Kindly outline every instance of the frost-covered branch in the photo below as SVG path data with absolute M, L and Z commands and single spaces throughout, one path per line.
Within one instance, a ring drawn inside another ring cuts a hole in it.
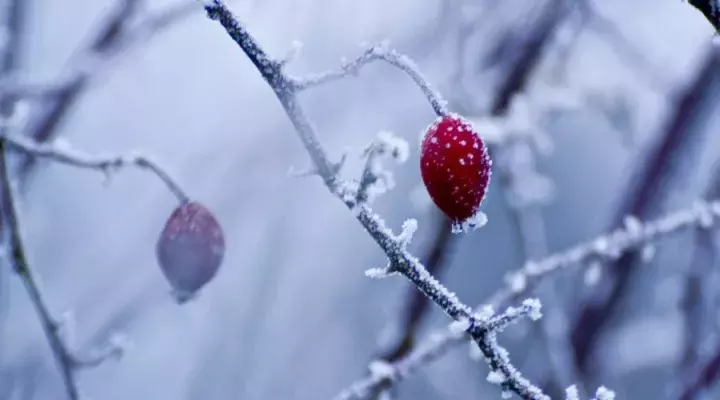
M 661 238 L 688 228 L 696 227 L 711 228 L 720 223 L 720 199 L 707 202 L 699 199 L 692 207 L 673 212 L 655 220 L 644 223 L 632 217 L 626 218 L 625 226 L 614 231 L 537 261 L 528 261 L 519 269 L 507 275 L 506 286 L 499 290 L 484 303 L 493 306 L 481 305 L 479 309 L 497 308 L 506 305 L 514 298 L 526 295 L 546 277 L 572 266 L 615 259 L 625 253 L 640 248 L 649 249 L 645 252 L 650 255 L 653 243 Z M 391 364 L 405 372 L 399 377 L 405 377 L 414 371 L 442 356 L 452 345 L 464 339 L 464 335 L 458 335 L 456 327 L 452 323 L 448 328 L 434 333 L 405 357 Z M 389 384 L 388 382 L 371 376 L 354 382 L 344 393 L 365 393 Z M 364 398 L 362 396 L 346 397 L 351 399 Z M 399 379 L 391 382 L 396 383 Z
M 7 140 L 6 131 L 19 121 L 13 119 L 13 124 L 0 124 L 0 206 L 0 220 L 9 232 L 4 241 L 8 248 L 0 250 L 7 252 L 10 264 L 25 286 L 30 300 L 41 321 L 42 328 L 57 364 L 61 372 L 67 395 L 70 400 L 79 400 L 80 396 L 75 379 L 75 373 L 78 369 L 97 365 L 111 357 L 118 357 L 122 355 L 124 348 L 123 340 L 111 339 L 105 348 L 87 358 L 82 358 L 74 354 L 63 337 L 62 332 L 66 326 L 53 318 L 48 304 L 41 291 L 36 278 L 30 266 L 28 257 L 25 251 L 18 214 L 17 204 L 15 200 L 6 159 L 6 147 L 13 142 Z
M 134 153 L 129 155 L 101 157 L 84 154 L 71 148 L 66 142 L 57 140 L 51 144 L 40 144 L 28 139 L 18 136 L 11 136 L 0 132 L 0 141 L 5 142 L 9 148 L 16 150 L 38 157 L 47 158 L 60 163 L 76 167 L 97 170 L 109 175 L 120 168 L 133 166 L 150 171 L 160 179 L 181 203 L 187 202 L 189 198 L 176 181 L 172 178 L 168 172 L 149 156 Z
M 492 369 L 489 376 L 494 378 L 493 382 L 502 386 L 505 391 L 511 388 L 507 385 L 515 385 L 508 382 L 515 379 L 523 381 L 514 383 L 525 387 L 519 391 L 512 390 L 524 399 L 548 399 L 528 382 L 523 379 L 514 368 L 508 359 L 507 352 L 497 344 L 495 334 L 523 317 L 529 317 L 534 320 L 540 318 L 540 302 L 535 299 L 528 299 L 518 308 L 510 307 L 503 313 L 494 316 L 491 308 L 486 307 L 472 317 L 459 320 L 451 324 L 448 334 L 457 339 L 467 338 L 466 333 L 485 338 L 479 346 Z M 365 398 L 375 390 L 385 387 L 389 387 L 413 373 L 428 357 L 432 357 L 432 353 L 413 352 L 407 358 L 395 363 L 390 363 L 383 361 L 376 361 L 370 364 L 370 376 L 356 382 L 334 397 L 333 400 L 349 400 Z M 440 343 L 442 337 L 434 337 L 430 340 L 438 340 L 438 349 L 445 347 Z M 507 376 L 514 377 L 508 380 Z
M 350 76 L 357 76 L 361 69 L 371 63 L 377 61 L 383 61 L 399 69 L 408 75 L 424 93 L 436 114 L 441 116 L 447 114 L 447 102 L 443 99 L 434 91 L 417 66 L 410 58 L 390 48 L 388 42 L 383 42 L 366 50 L 363 54 L 352 61 L 343 63 L 339 69 L 324 72 L 299 78 L 291 77 L 288 78 L 295 90 L 299 91 L 307 89 L 311 87 L 335 81 Z
M 407 245 L 416 227 L 414 222 L 405 223 L 402 235 L 395 236 L 380 217 L 371 210 L 368 205 L 356 202 L 357 190 L 339 178 L 332 163 L 322 147 L 313 128 L 297 100 L 297 94 L 303 87 L 298 80 L 288 77 L 283 70 L 283 63 L 268 56 L 258 43 L 220 0 L 204 0 L 203 4 L 210 19 L 218 21 L 256 67 L 277 96 L 315 165 L 317 173 L 331 192 L 343 201 L 386 255 L 389 262 L 388 267 L 381 271 L 372 270 L 371 276 L 381 276 L 391 274 L 400 274 L 406 277 L 422 292 L 458 323 L 467 323 L 467 330 L 480 347 L 492 371 L 498 371 L 504 374 L 502 385 L 504 391 L 512 391 L 525 400 L 543 400 L 547 398 L 539 389 L 520 376 L 494 341 L 494 332 L 485 324 L 478 322 L 471 309 L 435 279 L 416 258 L 408 252 Z M 433 93 L 429 86 L 414 69 L 402 69 L 410 75 L 426 94 L 435 112 L 440 116 L 446 115 L 445 106 L 439 95 Z M 406 65 L 412 65 L 407 58 L 388 50 L 385 45 L 370 49 L 360 60 L 371 59 L 384 56 L 392 60 L 407 60 Z M 323 82 L 340 78 L 354 69 L 345 67 L 342 73 L 330 73 L 331 79 L 319 78 L 313 82 Z
M 78 52 L 77 59 L 72 68 L 61 77 L 49 82 L 29 82 L 13 76 L 4 76 L 0 81 L 0 90 L 6 95 L 10 95 L 17 98 L 41 98 L 58 96 L 78 81 L 95 76 L 108 66 L 112 60 L 134 45 L 146 42 L 154 36 L 191 15 L 198 12 L 195 0 L 183 0 L 162 10 L 138 18 L 134 18 L 142 1 L 134 0 L 119 0 L 114 11 L 111 15 L 105 28 L 101 30 L 93 43 L 85 49 Z

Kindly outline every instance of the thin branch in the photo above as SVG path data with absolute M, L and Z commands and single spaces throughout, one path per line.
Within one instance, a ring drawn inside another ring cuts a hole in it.
M 713 129 L 703 129 L 699 124 L 712 112 L 710 105 L 714 100 L 715 82 L 720 64 L 720 48 L 710 47 L 702 64 L 688 81 L 677 100 L 674 109 L 649 149 L 640 154 L 634 170 L 623 193 L 618 196 L 619 202 L 612 224 L 616 224 L 629 214 L 645 219 L 652 213 L 660 212 L 664 203 L 677 192 L 678 186 L 683 187 L 688 175 L 693 173 L 700 162 L 703 150 L 714 134 Z M 631 289 L 642 258 L 640 252 L 630 252 L 615 260 L 607 268 L 608 274 L 603 274 L 601 283 L 602 291 L 587 292 L 572 328 L 571 339 L 574 355 L 574 361 L 580 373 L 585 374 L 590 372 L 592 355 L 607 324 Z
M 27 130 L 26 135 L 42 143 L 49 141 L 55 136 L 61 124 L 96 76 L 110 65 L 112 60 L 132 45 L 146 42 L 157 34 L 191 15 L 189 4 L 194 4 L 194 0 L 187 0 L 150 15 L 133 24 L 134 17 L 140 10 L 140 0 L 117 0 L 116 6 L 102 27 L 91 40 L 89 44 L 76 51 L 77 64 L 68 72 L 54 82 L 40 83 L 27 83 L 19 82 L 11 77 L 4 77 L 0 82 L 0 91 L 7 89 L 14 90 L 16 94 L 36 98 L 44 96 L 49 103 L 47 108 Z M 26 157 L 22 160 L 18 173 L 22 181 L 35 164 L 33 157 Z
M 24 284 L 30 300 L 40 320 L 43 331 L 62 376 L 66 394 L 70 400 L 79 400 L 80 396 L 75 379 L 75 373 L 78 369 L 97 365 L 111 357 L 120 356 L 123 350 L 116 342 L 111 341 L 106 348 L 86 361 L 79 358 L 70 350 L 61 335 L 62 325 L 53 319 L 48 304 L 39 287 L 38 281 L 30 267 L 29 261 L 24 247 L 18 215 L 17 205 L 15 201 L 6 159 L 6 146 L 11 143 L 7 138 L 4 131 L 11 127 L 6 124 L 0 124 L 0 201 L 2 213 L 2 218 L 9 231 L 9 237 L 4 238 L 8 245 L 11 265 Z
M 144 17 L 137 23 L 131 24 L 132 18 L 136 12 L 135 6 L 133 1 L 122 0 L 121 7 L 109 20 L 107 27 L 101 30 L 97 37 L 89 47 L 79 52 L 79 61 L 75 67 L 61 77 L 50 82 L 27 82 L 12 76 L 4 76 L 0 81 L 0 90 L 6 95 L 11 95 L 17 98 L 40 100 L 56 98 L 61 95 L 78 81 L 91 78 L 107 67 L 114 58 L 132 46 L 146 42 L 159 33 L 194 14 L 199 14 L 197 7 L 196 0 L 186 0 Z
M 494 333 L 472 315 L 472 310 L 436 280 L 414 256 L 409 253 L 406 247 L 417 224 L 412 221 L 405 222 L 402 234 L 396 236 L 387 228 L 383 220 L 366 205 L 358 204 L 353 200 L 355 193 L 333 173 L 333 166 L 321 145 L 313 128 L 297 100 L 296 96 L 299 90 L 298 81 L 290 78 L 282 70 L 282 64 L 268 56 L 257 42 L 239 22 L 228 8 L 219 0 L 205 0 L 203 4 L 210 19 L 218 21 L 256 67 L 274 92 L 292 123 L 329 191 L 341 199 L 388 257 L 389 264 L 384 273 L 389 274 L 402 274 L 455 321 L 468 321 L 467 329 L 483 352 L 492 371 L 505 375 L 501 383 L 504 391 L 512 391 L 525 400 L 544 400 L 548 398 L 540 390 L 522 377 L 503 355 L 504 351 L 494 344 Z M 445 106 L 438 95 L 433 93 L 420 74 L 414 72 L 411 62 L 406 62 L 403 67 L 394 64 L 410 75 L 423 90 L 438 115 L 445 115 Z M 380 45 L 365 53 L 366 58 L 380 57 L 385 54 L 396 60 L 410 60 Z M 353 69 L 345 68 L 342 74 L 331 73 L 334 79 Z M 315 82 L 324 82 L 326 78 L 318 78 Z
M 508 286 L 500 289 L 484 303 L 498 308 L 508 304 L 517 297 L 526 295 L 547 277 L 562 270 L 578 265 L 600 260 L 615 259 L 626 253 L 645 246 L 664 237 L 682 230 L 698 226 L 710 227 L 720 223 L 720 199 L 709 202 L 699 201 L 692 207 L 673 212 L 655 220 L 645 223 L 632 219 L 628 219 L 625 227 L 583 243 L 562 252 L 553 254 L 543 259 L 536 261 L 529 260 L 519 269 L 509 274 Z M 445 354 L 453 344 L 461 342 L 464 336 L 457 335 L 452 329 L 448 328 L 430 335 L 427 341 L 419 345 L 405 357 L 391 364 L 398 370 L 403 371 L 399 376 L 406 377 L 418 369 Z M 357 381 L 351 385 L 351 393 L 365 393 L 389 384 L 386 380 L 371 376 Z M 348 399 L 359 399 L 363 396 L 355 396 Z
M 677 398 L 680 400 L 692 400 L 696 398 L 698 394 L 705 389 L 710 387 L 717 381 L 720 376 L 720 348 L 718 348 L 714 354 L 708 358 L 702 366 L 698 370 L 698 374 L 690 381 Z
M 655 90 L 660 90 L 670 88 L 670 83 L 665 73 L 660 70 L 657 65 L 648 60 L 646 56 L 630 41 L 615 22 L 603 15 L 597 10 L 593 0 L 580 0 L 576 3 L 584 25 L 592 31 L 599 35 L 600 39 L 605 40 L 615 51 L 615 55 L 628 64 L 633 66 L 638 78 L 646 80 L 649 84 L 649 88 Z
M 288 78 L 294 91 L 301 91 L 316 86 L 336 81 L 349 76 L 357 76 L 361 69 L 371 63 L 377 61 L 383 61 L 399 69 L 408 75 L 422 91 L 427 98 L 436 114 L 442 116 L 447 114 L 447 102 L 438 95 L 433 89 L 412 60 L 408 57 L 390 48 L 387 41 L 367 49 L 363 54 L 352 61 L 344 63 L 339 69 L 324 72 L 299 78 L 291 77 Z
M 432 345 L 419 348 L 420 351 L 414 351 L 407 357 L 394 363 L 378 362 L 371 364 L 371 375 L 354 383 L 335 396 L 331 400 L 346 400 L 363 399 L 379 389 L 386 389 L 414 373 L 418 368 L 435 358 L 446 349 L 452 340 L 461 340 L 467 338 L 466 332 L 479 332 L 484 330 L 488 336 L 487 342 L 480 346 L 484 347 L 483 352 L 494 354 L 497 359 L 489 360 L 491 364 L 502 360 L 509 365 L 509 360 L 506 360 L 505 351 L 497 345 L 494 333 L 489 328 L 500 330 L 517 321 L 520 317 L 528 316 L 536 320 L 539 316 L 539 303 L 535 300 L 526 300 L 520 308 L 509 307 L 504 313 L 493 316 L 491 307 L 484 308 L 476 317 L 481 324 L 472 326 L 466 320 L 464 326 L 462 321 L 451 324 L 447 331 L 440 334 L 431 336 L 430 341 Z M 492 370 L 502 373 L 512 373 L 499 367 Z M 373 368 L 379 363 L 383 366 L 382 371 L 377 371 L 381 368 Z M 503 383 L 502 378 L 499 383 Z
M 137 153 L 123 156 L 116 156 L 100 157 L 88 155 L 74 150 L 67 146 L 59 146 L 55 144 L 40 144 L 23 137 L 6 135 L 0 132 L 0 142 L 6 142 L 9 148 L 37 157 L 47 158 L 60 163 L 76 167 L 97 170 L 107 175 L 123 167 L 133 166 L 150 171 L 160 179 L 181 203 L 189 202 L 189 197 L 176 181 L 170 174 L 155 161 L 151 157 Z
M 696 228 L 694 234 L 694 249 L 685 280 L 685 289 L 681 305 L 684 318 L 684 339 L 682 356 L 676 374 L 680 383 L 687 384 L 688 378 L 692 379 L 698 371 L 698 364 L 705 361 L 703 356 L 704 344 L 712 333 L 716 331 L 715 321 L 704 317 L 714 311 L 718 305 L 717 284 L 718 277 L 717 268 L 719 257 L 715 232 L 700 228 Z M 706 190 L 706 197 L 720 197 L 720 161 L 713 169 L 709 184 Z

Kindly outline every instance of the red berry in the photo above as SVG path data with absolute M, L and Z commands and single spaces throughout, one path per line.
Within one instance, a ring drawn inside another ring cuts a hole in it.
M 471 223 L 480 217 L 479 207 L 486 194 L 491 174 L 491 161 L 485 144 L 469 122 L 458 115 L 447 115 L 438 119 L 426 129 L 421 145 L 420 165 L 422 178 L 430 196 L 439 209 L 449 217 L 457 228 Z
M 159 264 L 163 273 L 173 288 L 178 301 L 183 302 L 189 299 L 215 276 L 222 262 L 225 250 L 224 235 L 222 229 L 213 214 L 201 204 L 194 202 L 188 202 L 177 207 L 172 213 L 168 219 L 156 245 L 156 252 Z

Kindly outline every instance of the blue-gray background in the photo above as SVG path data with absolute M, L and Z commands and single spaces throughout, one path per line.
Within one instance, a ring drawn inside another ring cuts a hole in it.
M 369 280 L 362 271 L 385 264 L 382 254 L 348 211 L 315 179 L 289 179 L 287 169 L 304 167 L 310 161 L 276 99 L 251 64 L 217 24 L 198 11 L 116 56 L 96 76 L 57 130 L 57 136 L 90 153 L 123 153 L 139 148 L 158 156 L 188 192 L 215 212 L 226 232 L 227 254 L 220 273 L 197 300 L 180 307 L 173 302 L 154 257 L 155 240 L 175 200 L 149 173 L 129 169 L 119 172 L 104 186 L 102 174 L 44 162 L 38 165 L 22 193 L 21 214 L 30 259 L 55 314 L 73 310 L 76 348 L 90 350 L 112 331 L 124 331 L 134 344 L 122 360 L 80 372 L 78 384 L 89 400 L 326 399 L 366 372 L 366 365 L 378 351 L 378 341 L 399 316 L 409 288 L 404 279 Z M 566 86 L 571 90 L 623 94 L 631 105 L 632 127 L 613 127 L 607 114 L 593 108 L 563 113 L 546 122 L 555 152 L 539 157 L 538 170 L 554 182 L 554 198 L 543 209 L 549 251 L 560 250 L 607 230 L 636 162 L 661 132 L 674 104 L 673 97 L 694 74 L 710 44 L 713 28 L 693 8 L 677 0 L 605 1 L 597 10 L 617 25 L 628 44 L 640 52 L 649 65 L 633 65 L 599 34 L 586 28 L 568 62 Z M 481 102 L 492 94 L 506 64 L 493 72 L 474 73 L 504 28 L 523 32 L 544 3 L 536 0 L 506 0 L 502 6 L 477 18 L 477 31 L 459 56 L 455 50 L 456 20 L 437 27 L 439 0 L 266 0 L 253 2 L 237 0 L 233 8 L 270 53 L 283 54 L 295 39 L 305 44 L 289 71 L 299 74 L 327 69 L 362 51 L 358 43 L 390 39 L 395 47 L 415 58 L 430 80 L 448 96 L 454 89 L 451 77 L 461 61 L 469 66 L 463 89 Z M 416 206 L 414 191 L 420 182 L 417 164 L 418 133 L 435 117 L 425 99 L 408 78 L 380 63 L 351 78 L 301 95 L 328 151 L 338 157 L 346 146 L 359 150 L 378 130 L 388 129 L 407 139 L 412 152 L 409 162 L 394 169 L 398 185 L 375 206 L 395 229 L 408 217 L 418 218 L 421 232 L 411 249 L 421 256 L 437 225 L 431 206 Z M 658 256 L 647 268 L 611 331 L 603 337 L 595 359 L 600 368 L 586 381 L 590 388 L 602 383 L 617 391 L 619 398 L 668 398 L 684 341 L 681 316 L 682 278 L 692 251 L 691 241 L 679 237 L 661 242 Z M 22 283 L 0 263 L 0 399 L 5 400 L 62 400 L 62 382 Z M 73 71 L 73 59 L 113 10 L 116 0 L 23 0 L 27 5 L 20 69 L 23 80 L 50 83 Z M 464 237 L 440 279 L 467 303 L 478 304 L 502 284 L 503 273 L 519 266 L 523 260 L 499 180 L 494 180 L 484 208 L 490 219 L 487 227 Z M 416 400 L 499 398 L 499 390 L 486 382 L 487 367 L 470 359 L 464 344 L 399 385 L 398 398 Z M 713 159 L 720 154 L 720 134 L 703 136 L 701 160 L 685 173 L 662 209 L 686 207 L 705 189 Z M 519 325 L 500 338 L 518 360 L 529 357 L 522 365 L 529 377 L 537 377 L 548 368 L 547 355 L 526 325 Z M 569 271 L 561 272 L 554 291 L 562 294 L 581 283 Z M 443 327 L 448 319 L 433 307 L 421 330 Z M 720 118 L 710 112 L 704 122 L 687 128 L 720 132 Z M 167 0 L 151 0 L 137 19 L 178 3 Z M 460 14 L 472 18 L 473 2 L 458 2 L 451 7 L 466 7 Z M 541 82 L 553 66 L 549 60 L 534 79 Z M 31 103 L 33 117 L 41 114 L 43 105 Z M 657 75 L 662 83 L 643 78 Z M 510 44 L 504 51 L 522 51 Z M 717 102 L 704 105 L 718 111 Z

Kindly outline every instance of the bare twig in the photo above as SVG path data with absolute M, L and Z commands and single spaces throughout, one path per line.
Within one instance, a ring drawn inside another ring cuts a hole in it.
M 24 43 L 25 36 L 23 32 L 28 19 L 28 0 L 6 0 L 0 2 L 0 31 L 3 37 L 0 47 L 0 79 L 15 72 L 19 65 L 22 50 L 25 48 Z M 4 325 L 7 315 L 9 297 L 8 283 L 9 285 L 10 272 L 5 263 L 0 258 L 0 341 L 4 341 Z M 15 98 L 0 91 L 0 118 L 11 114 Z M 8 241 L 10 233 L 5 220 L 2 200 L 0 198 L 0 248 Z
M 714 354 L 707 358 L 702 366 L 698 369 L 698 373 L 693 379 L 688 382 L 686 386 L 677 398 L 679 400 L 692 400 L 696 398 L 698 394 L 705 389 L 710 387 L 717 381 L 720 376 L 720 346 Z
M 716 232 L 696 227 L 694 234 L 694 252 L 685 277 L 685 290 L 681 305 L 684 318 L 684 327 L 685 331 L 682 356 L 676 374 L 679 378 L 672 385 L 682 385 L 693 380 L 697 381 L 695 374 L 703 368 L 697 365 L 705 360 L 703 353 L 708 337 L 717 331 L 716 321 L 706 318 L 705 315 L 711 315 L 717 306 L 719 297 L 716 292 L 718 278 L 717 263 L 719 258 Z M 714 169 L 705 194 L 709 197 L 720 198 L 720 163 Z
M 705 105 L 714 101 L 715 80 L 720 66 L 720 48 L 710 48 L 705 59 L 697 72 L 683 89 L 674 108 L 652 147 L 642 154 L 618 206 L 612 223 L 616 224 L 628 214 L 643 218 L 660 211 L 664 202 L 676 192 L 677 184 L 683 185 L 687 176 L 693 173 L 701 157 L 701 151 L 714 132 L 710 129 L 699 129 L 691 126 L 701 120 L 709 111 Z M 642 258 L 639 252 L 630 252 L 611 262 L 602 278 L 603 290 L 585 294 L 588 298 L 583 304 L 572 329 L 571 339 L 573 347 L 575 363 L 580 373 L 589 374 L 591 365 L 589 361 L 606 325 L 632 286 L 634 274 Z
M 194 0 L 185 0 L 164 10 L 148 16 L 135 23 L 134 18 L 141 9 L 141 0 L 118 0 L 115 8 L 87 46 L 77 50 L 74 64 L 71 70 L 53 82 L 45 83 L 23 83 L 7 76 L 0 81 L 0 90 L 8 89 L 16 91 L 16 94 L 34 97 L 45 97 L 48 103 L 46 108 L 26 131 L 26 135 L 41 143 L 51 140 L 57 132 L 59 126 L 90 85 L 96 75 L 108 66 L 115 57 L 121 54 L 132 45 L 146 42 L 160 32 L 191 15 L 190 5 L 196 5 Z M 18 174 L 20 180 L 24 179 L 36 163 L 33 157 L 29 156 L 22 159 Z
M 505 391 L 513 391 L 525 400 L 538 400 L 548 398 L 539 389 L 520 376 L 495 342 L 494 331 L 488 329 L 488 325 L 471 314 L 472 310 L 436 280 L 414 256 L 409 253 L 406 247 L 416 227 L 416 221 L 407 221 L 403 226 L 403 232 L 397 237 L 386 227 L 384 221 L 366 205 L 354 202 L 355 193 L 333 173 L 333 166 L 321 145 L 313 128 L 297 100 L 297 91 L 310 86 L 297 79 L 289 78 L 282 70 L 283 64 L 270 58 L 224 4 L 218 0 L 207 0 L 203 2 L 209 18 L 218 21 L 256 67 L 273 91 L 285 110 L 316 167 L 318 173 L 331 193 L 342 199 L 389 259 L 389 265 L 384 269 L 372 271 L 372 275 L 402 274 L 455 321 L 464 325 L 460 332 L 467 332 L 472 336 L 486 357 L 491 370 L 504 376 L 499 382 Z M 341 70 L 319 75 L 303 82 L 323 83 L 355 72 L 366 60 L 383 59 L 407 73 L 423 90 L 436 113 L 441 116 L 446 114 L 444 102 L 430 88 L 410 60 L 383 46 L 372 47 L 354 64 L 343 66 Z M 394 375 L 394 370 L 389 370 L 389 376 Z
M 24 248 L 17 208 L 14 196 L 6 159 L 6 147 L 10 142 L 4 132 L 10 127 L 6 124 L 0 124 L 0 201 L 2 212 L 2 218 L 9 231 L 9 235 L 6 239 L 9 249 L 9 259 L 13 268 L 24 284 L 31 302 L 40 319 L 43 331 L 46 337 L 53 355 L 61 373 L 67 395 L 70 400 L 78 400 L 80 396 L 75 379 L 75 373 L 78 369 L 97 365 L 111 357 L 117 357 L 122 354 L 123 348 L 119 341 L 111 340 L 106 348 L 86 359 L 77 357 L 70 349 L 61 336 L 62 325 L 53 319 L 48 305 L 37 283 L 37 279 L 30 267 L 28 257 Z
M 483 304 L 490 304 L 497 308 L 504 306 L 516 298 L 530 293 L 539 283 L 552 274 L 573 266 L 600 260 L 615 259 L 626 253 L 642 247 L 659 239 L 682 230 L 698 226 L 713 226 L 720 223 L 720 199 L 710 202 L 698 201 L 693 207 L 680 210 L 644 224 L 633 218 L 628 219 L 625 227 L 578 245 L 562 252 L 553 254 L 541 260 L 536 261 L 528 260 L 522 267 L 509 275 L 508 286 L 500 289 Z M 399 376 L 404 378 L 414 371 L 442 356 L 453 344 L 461 341 L 463 337 L 459 337 L 449 328 L 430 335 L 427 341 L 419 345 L 405 357 L 391 365 L 405 372 Z M 371 376 L 357 381 L 351 385 L 355 393 L 364 393 L 389 384 L 386 380 Z
M 661 90 L 670 88 L 670 83 L 667 76 L 640 51 L 624 34 L 615 22 L 601 14 L 596 8 L 593 0 L 578 0 L 576 4 L 584 25 L 591 31 L 596 33 L 599 37 L 607 42 L 615 51 L 615 55 L 620 58 L 628 64 L 634 67 L 633 69 L 639 78 L 647 81 L 649 88 L 655 90 Z
M 385 42 L 370 48 L 354 60 L 343 64 L 339 69 L 327 71 L 322 73 L 307 76 L 300 78 L 289 77 L 288 80 L 294 91 L 299 91 L 307 89 L 311 87 L 333 82 L 351 75 L 356 76 L 362 68 L 375 61 L 383 61 L 397 68 L 407 74 L 421 89 L 427 98 L 436 114 L 440 116 L 447 114 L 447 102 L 438 95 L 432 88 L 411 59 L 390 48 L 388 43 Z
M 68 146 L 59 146 L 55 144 L 40 144 L 22 137 L 6 135 L 0 132 L 0 141 L 6 142 L 9 148 L 38 157 L 47 158 L 60 163 L 76 167 L 97 170 L 109 175 L 114 171 L 123 167 L 132 166 L 148 170 L 157 176 L 170 190 L 180 203 L 185 203 L 189 201 L 189 197 L 175 180 L 171 177 L 169 173 L 150 157 L 136 153 L 124 156 L 116 156 L 100 157 L 87 155 L 72 149 Z

